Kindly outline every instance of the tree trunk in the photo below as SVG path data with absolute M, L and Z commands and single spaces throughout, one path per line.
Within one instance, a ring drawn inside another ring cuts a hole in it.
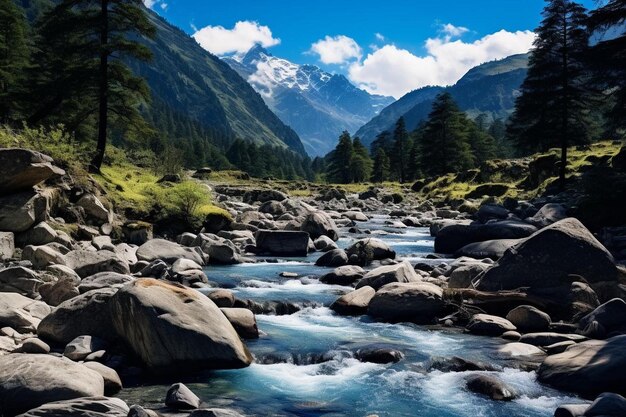
M 108 8 L 109 0 L 101 0 L 101 23 L 102 25 L 100 35 L 100 61 L 99 70 L 100 74 L 99 93 L 99 109 L 98 136 L 96 152 L 89 167 L 90 172 L 100 172 L 101 167 L 105 152 L 107 139 L 108 109 L 108 58 L 109 54 L 108 49 Z
M 566 184 L 566 171 L 567 159 L 568 137 L 568 125 L 569 111 L 568 107 L 569 93 L 569 89 L 568 68 L 569 64 L 568 59 L 568 21 L 567 10 L 564 10 L 563 20 L 562 47 L 562 98 L 563 96 L 562 108 L 561 157 L 559 173 L 559 185 L 560 191 L 564 191 Z

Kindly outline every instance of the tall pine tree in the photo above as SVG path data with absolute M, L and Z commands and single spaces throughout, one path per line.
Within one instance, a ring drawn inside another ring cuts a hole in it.
M 352 175 L 351 182 L 365 182 L 369 180 L 372 173 L 373 164 L 368 151 L 359 138 L 355 137 L 353 141 L 353 155 L 351 163 L 351 173 Z
M 408 165 L 411 147 L 409 134 L 406 128 L 405 122 L 403 117 L 400 117 L 396 122 L 393 134 L 393 146 L 390 158 L 392 166 L 398 180 L 403 184 L 407 179 L 408 169 Z
M 62 0 L 50 11 L 44 15 L 40 29 L 42 44 L 40 48 L 43 52 L 40 61 L 44 76 L 40 80 L 43 98 L 37 110 L 31 117 L 31 122 L 37 122 L 58 112 L 72 111 L 71 117 L 67 114 L 62 118 L 70 121 L 74 128 L 94 117 L 97 121 L 97 146 L 89 168 L 93 171 L 99 171 L 104 155 L 111 123 L 129 128 L 146 127 L 138 111 L 138 104 L 149 99 L 148 87 L 143 80 L 135 76 L 124 62 L 124 58 L 146 60 L 151 57 L 149 49 L 135 39 L 142 36 L 153 37 L 156 30 L 149 21 L 142 0 Z
M 374 182 L 383 182 L 389 180 L 390 168 L 390 161 L 383 147 L 379 147 L 375 154 L 372 172 L 371 181 Z
M 351 169 L 354 152 L 352 139 L 347 131 L 344 131 L 339 138 L 338 144 L 329 156 L 329 161 L 327 171 L 327 178 L 330 182 L 347 184 L 351 182 L 352 178 Z
M 590 127 L 589 108 L 586 102 L 587 94 L 585 88 L 586 78 L 584 57 L 587 51 L 589 35 L 586 26 L 587 16 L 584 7 L 572 0 L 549 0 L 543 12 L 543 19 L 536 31 L 537 36 L 529 61 L 528 74 L 521 87 L 521 94 L 516 101 L 516 107 L 507 129 L 507 134 L 522 152 L 544 151 L 553 146 L 561 146 L 560 176 L 560 185 L 564 188 L 567 157 L 567 149 L 571 144 L 588 143 Z
M 468 120 L 463 112 L 461 112 L 449 93 L 445 92 L 438 95 L 433 102 L 433 106 L 423 130 L 421 142 L 422 170 L 428 175 L 439 175 L 454 172 L 458 172 L 470 168 L 473 164 L 473 157 L 468 140 Z
M 26 68 L 28 64 L 29 50 L 27 39 L 28 28 L 23 10 L 15 4 L 14 0 L 0 0 L 0 123 L 7 123 L 14 121 L 20 117 L 20 98 L 24 93 Z

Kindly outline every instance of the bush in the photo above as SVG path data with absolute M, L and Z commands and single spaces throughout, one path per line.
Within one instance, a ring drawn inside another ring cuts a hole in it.
M 208 190 L 202 185 L 192 181 L 184 181 L 174 186 L 166 193 L 171 200 L 174 207 L 174 213 L 178 213 L 184 218 L 188 220 L 198 215 L 199 213 L 199 209 L 210 202 Z

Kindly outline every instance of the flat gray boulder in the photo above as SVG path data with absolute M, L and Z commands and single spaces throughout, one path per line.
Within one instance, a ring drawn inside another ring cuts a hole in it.
M 48 355 L 26 354 L 9 354 L 0 357 L 0 402 L 3 414 L 14 415 L 51 402 L 91 396 L 104 396 L 104 381 L 100 374 L 70 360 Z
M 30 332 L 35 330 L 43 318 L 50 314 L 51 308 L 45 303 L 40 301 L 36 301 L 16 293 L 8 293 L 4 292 L 0 294 L 0 328 L 7 326 L 20 331 L 24 330 Z
M 84 278 L 102 272 L 114 272 L 122 274 L 130 274 L 129 264 L 114 252 L 106 250 L 95 251 L 81 250 L 73 250 L 65 255 L 65 265 L 71 268 L 80 276 Z
M 422 281 L 408 261 L 404 261 L 397 264 L 381 266 L 366 273 L 362 279 L 357 284 L 356 288 L 360 288 L 364 286 L 370 286 L 377 290 L 383 286 L 390 283 L 406 283 Z
M 460 257 L 465 256 L 477 259 L 489 258 L 495 260 L 496 260 L 503 256 L 506 251 L 515 245 L 519 243 L 521 239 L 498 239 L 494 240 L 489 240 L 481 242 L 475 242 L 464 246 L 455 252 L 454 257 Z
M 68 417 L 126 417 L 129 412 L 129 407 L 123 400 L 116 398 L 98 396 L 94 397 L 85 397 L 68 400 L 52 402 L 30 410 L 17 417 L 57 417 L 61 416 Z
M 285 231 L 263 230 L 256 231 L 256 248 L 259 253 L 265 253 L 278 256 L 306 256 L 308 252 L 309 234 L 302 231 Z
M 440 253 L 454 253 L 470 243 L 501 239 L 517 239 L 527 237 L 537 231 L 536 227 L 530 224 L 524 222 L 513 220 L 504 220 L 485 224 L 478 223 L 466 224 L 454 224 L 446 226 L 439 230 L 435 239 L 435 252 Z
M 331 304 L 330 309 L 341 315 L 359 315 L 366 314 L 368 309 L 369 304 L 376 292 L 371 286 L 365 286 L 339 297 L 336 301 Z
M 111 300 L 111 314 L 115 331 L 150 369 L 156 372 L 183 372 L 188 370 L 241 368 L 250 365 L 252 357 L 229 321 L 214 303 L 207 297 L 196 291 L 177 284 L 169 283 L 149 278 L 140 278 L 120 289 Z

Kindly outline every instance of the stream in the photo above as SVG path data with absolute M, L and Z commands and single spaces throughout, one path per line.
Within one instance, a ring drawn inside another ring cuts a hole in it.
M 337 298 L 352 288 L 319 283 L 318 277 L 333 269 L 313 265 L 321 253 L 316 252 L 305 258 L 274 259 L 270 262 L 229 266 L 210 266 L 206 268 L 207 277 L 222 287 L 232 290 L 237 298 L 259 301 L 277 300 L 298 303 L 314 303 L 319 307 L 308 307 L 294 314 L 281 316 L 256 315 L 261 338 L 245 342 L 257 360 L 248 369 L 217 371 L 184 382 L 210 407 L 231 407 L 251 416 L 393 416 L 451 417 L 456 416 L 512 416 L 545 417 L 552 416 L 556 407 L 563 403 L 581 402 L 576 398 L 537 383 L 535 373 L 516 369 L 510 360 L 499 355 L 497 349 L 506 342 L 502 339 L 469 335 L 454 329 L 437 329 L 409 324 L 392 324 L 376 322 L 368 317 L 343 317 L 335 314 L 327 307 Z M 497 374 L 518 393 L 518 398 L 510 402 L 497 402 L 467 391 L 464 387 L 465 377 L 476 372 L 455 372 L 427 371 L 427 365 L 431 357 L 447 357 L 458 356 L 468 360 L 486 362 L 501 369 Z M 420 262 L 440 263 L 445 260 L 424 258 L 433 251 L 433 242 L 427 228 L 392 229 L 385 225 L 386 217 L 381 215 L 359 224 L 359 228 L 372 230 L 371 236 L 385 240 L 396 252 L 399 259 L 407 259 L 413 264 Z M 126 388 L 118 395 L 129 403 L 156 408 L 162 404 L 169 384 L 176 380 Z M 363 363 L 354 358 L 353 352 L 360 348 L 373 346 L 398 349 L 406 358 L 394 364 Z M 338 245 L 343 248 L 364 235 L 355 235 L 343 230 Z M 280 272 L 296 272 L 299 278 L 281 278 Z

